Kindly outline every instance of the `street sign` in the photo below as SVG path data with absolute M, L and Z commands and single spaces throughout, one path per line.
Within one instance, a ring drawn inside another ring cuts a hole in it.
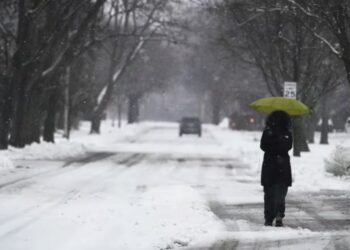
M 287 98 L 296 99 L 297 93 L 297 83 L 295 82 L 284 82 L 284 94 L 283 96 Z

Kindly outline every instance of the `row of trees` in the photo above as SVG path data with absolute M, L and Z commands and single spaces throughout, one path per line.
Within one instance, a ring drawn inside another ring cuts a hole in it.
M 222 35 L 223 29 L 222 16 L 205 11 L 201 7 L 197 6 L 191 9 L 192 14 L 191 21 L 188 26 L 188 37 L 185 52 L 183 58 L 185 67 L 184 71 L 186 76 L 184 80 L 187 84 L 187 89 L 196 94 L 201 104 L 200 112 L 201 118 L 208 122 L 215 124 L 219 124 L 223 117 L 227 117 L 235 114 L 237 125 L 240 128 L 240 120 L 245 119 L 252 114 L 246 103 L 247 98 L 253 100 L 266 93 L 264 86 L 260 84 L 260 77 L 259 72 L 246 66 L 228 54 L 227 49 L 219 43 Z
M 160 49 L 161 40 L 170 39 L 175 31 L 171 21 L 171 15 L 176 1 L 152 0 L 87 0 L 81 1 L 59 0 L 2 0 L 0 4 L 0 148 L 5 149 L 10 144 L 17 147 L 22 147 L 33 142 L 38 142 L 42 139 L 53 143 L 56 126 L 64 127 L 66 136 L 69 136 L 69 130 L 77 114 L 84 113 L 91 119 L 91 133 L 99 133 L 101 120 L 112 98 L 116 93 L 116 86 L 122 83 L 134 62 L 148 49 Z M 138 106 L 131 99 L 131 107 Z M 128 97 L 136 94 L 129 90 Z M 124 86 L 130 82 L 124 80 Z M 150 89 L 143 87 L 144 92 Z M 148 81 L 151 86 L 154 81 Z M 125 86 L 118 89 L 127 89 Z
M 294 81 L 298 83 L 298 98 L 316 111 L 311 116 L 307 117 L 308 121 L 303 124 L 301 118 L 295 118 L 294 125 L 295 139 L 294 154 L 299 155 L 301 150 L 308 150 L 306 139 L 313 140 L 314 125 L 317 121 L 316 112 L 324 122 L 328 120 L 327 108 L 317 107 L 326 100 L 328 95 L 332 92 L 348 78 L 349 82 L 349 60 L 350 56 L 349 49 L 349 21 L 350 7 L 348 1 L 321 1 L 273 0 L 244 0 L 224 0 L 214 4 L 207 5 L 210 12 L 220 20 L 221 35 L 217 39 L 222 47 L 229 51 L 232 56 L 233 60 L 238 60 L 251 67 L 259 70 L 270 94 L 274 96 L 282 96 L 284 81 Z M 321 143 L 327 143 L 327 122 L 324 123 Z M 304 130 L 305 124 L 311 125 Z M 309 135 L 304 132 L 309 131 Z

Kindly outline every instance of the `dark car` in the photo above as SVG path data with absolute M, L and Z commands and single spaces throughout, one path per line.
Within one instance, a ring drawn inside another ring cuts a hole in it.
M 199 119 L 200 118 L 192 117 L 183 117 L 180 123 L 179 132 L 179 136 L 181 136 L 184 134 L 197 134 L 200 138 L 202 133 L 201 122 Z

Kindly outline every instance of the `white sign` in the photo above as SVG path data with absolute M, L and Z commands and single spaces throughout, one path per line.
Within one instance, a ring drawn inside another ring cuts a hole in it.
M 297 93 L 297 83 L 295 82 L 284 82 L 284 94 L 283 96 L 287 98 L 289 98 L 296 99 Z

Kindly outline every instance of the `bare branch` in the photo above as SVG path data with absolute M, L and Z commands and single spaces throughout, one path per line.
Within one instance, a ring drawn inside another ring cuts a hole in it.
M 11 37 L 11 40 L 12 38 L 15 42 L 16 39 L 16 37 L 10 30 L 9 31 L 1 21 L 0 19 L 0 29 L 4 35 L 7 35 Z
M 51 2 L 56 1 L 54 0 L 46 0 L 41 2 L 40 1 L 39 7 L 38 5 L 35 9 L 29 10 L 28 9 L 27 13 L 30 17 L 34 19 L 35 18 L 39 16 L 40 14 L 50 3 Z
M 306 24 L 305 22 L 301 21 L 306 28 L 317 38 L 327 45 L 328 47 L 332 52 L 333 53 L 338 56 L 341 56 L 342 52 L 336 49 L 336 47 L 329 41 L 323 36 L 316 32 L 315 29 L 313 29 Z M 315 18 L 320 20 L 329 22 L 320 16 L 313 13 L 309 11 L 305 8 L 293 0 L 288 0 L 288 2 L 295 6 L 307 16 L 310 17 Z

